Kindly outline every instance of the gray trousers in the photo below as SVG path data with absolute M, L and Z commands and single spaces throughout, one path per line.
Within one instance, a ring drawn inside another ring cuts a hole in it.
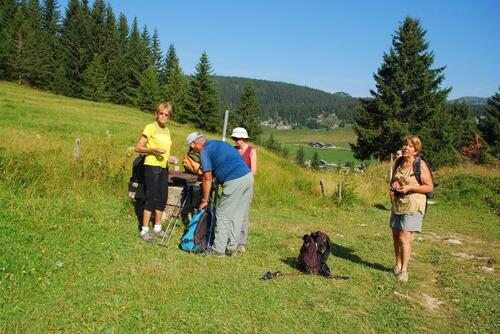
M 219 205 L 216 208 L 216 217 L 217 221 L 215 227 L 213 248 L 216 252 L 223 253 L 227 250 L 229 252 L 234 252 L 238 245 L 244 219 L 248 219 L 248 212 L 253 195 L 253 185 L 254 179 L 252 174 L 248 173 L 240 178 L 225 182 L 222 186 L 222 193 Z

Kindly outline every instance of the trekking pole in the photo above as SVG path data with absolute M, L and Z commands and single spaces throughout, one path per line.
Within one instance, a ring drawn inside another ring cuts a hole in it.
M 325 200 L 325 195 L 324 184 L 323 180 L 320 180 L 320 187 L 322 195 L 323 201 Z
M 167 247 L 170 240 L 176 227 L 180 216 L 185 204 L 187 200 L 187 196 L 186 195 L 182 203 L 179 207 L 177 211 L 173 225 L 169 234 L 166 242 L 165 247 Z M 165 238 L 165 233 L 164 236 L 163 235 L 161 243 L 162 245 Z

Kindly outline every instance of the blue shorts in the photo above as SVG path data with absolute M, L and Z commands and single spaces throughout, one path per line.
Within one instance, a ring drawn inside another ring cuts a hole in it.
M 422 228 L 422 224 L 424 215 L 418 211 L 415 215 L 400 215 L 392 213 L 390 219 L 390 227 L 394 229 L 411 232 L 421 232 Z

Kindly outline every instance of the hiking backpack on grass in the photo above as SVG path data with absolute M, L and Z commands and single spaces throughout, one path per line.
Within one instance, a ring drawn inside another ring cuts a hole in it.
M 299 257 L 299 261 L 304 271 L 310 274 L 317 275 L 321 275 L 330 278 L 331 276 L 331 272 L 327 264 L 327 261 L 331 251 L 331 243 L 328 235 L 320 231 L 318 231 L 307 235 L 303 235 L 303 244 L 300 250 Z
M 181 239 L 181 242 L 179 246 L 184 251 L 197 253 L 200 252 L 209 252 L 211 243 L 213 238 L 213 227 L 214 217 L 211 209 L 202 210 L 195 214 L 188 224 L 187 231 Z

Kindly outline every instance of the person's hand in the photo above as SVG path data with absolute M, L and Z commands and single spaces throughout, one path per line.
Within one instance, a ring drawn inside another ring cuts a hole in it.
M 166 153 L 166 150 L 162 148 L 158 147 L 154 147 L 156 148 L 152 148 L 153 153 L 158 154 L 162 154 Z
M 168 160 L 169 163 L 175 165 L 178 163 L 178 158 L 175 156 L 173 156 L 171 155 Z
M 409 185 L 403 185 L 405 186 L 401 186 L 398 190 L 400 192 L 405 194 L 412 191 L 412 187 Z
M 198 210 L 202 210 L 208 206 L 208 202 L 204 201 L 200 202 L 200 203 L 198 207 Z
M 391 185 L 391 189 L 395 191 L 400 191 L 401 186 L 399 182 L 397 181 L 393 182 Z

